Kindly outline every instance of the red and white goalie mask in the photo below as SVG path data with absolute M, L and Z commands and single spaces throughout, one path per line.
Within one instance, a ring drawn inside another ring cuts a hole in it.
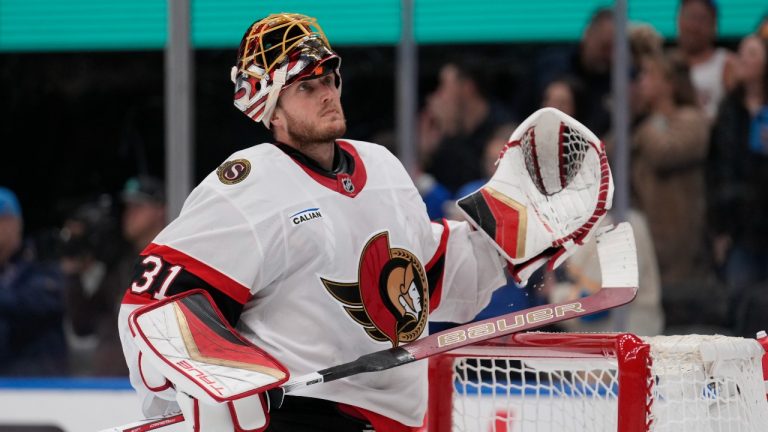
M 518 282 L 525 282 L 537 268 L 548 262 L 550 268 L 556 267 L 568 257 L 575 247 L 588 240 L 612 204 L 613 183 L 603 143 L 590 130 L 573 118 L 554 108 L 543 108 L 530 116 L 513 132 L 497 163 L 497 170 L 489 181 L 482 188 L 458 201 L 458 205 L 471 224 L 490 238 L 498 250 L 513 266 L 513 273 Z
M 232 68 L 231 79 L 235 86 L 234 105 L 255 121 L 264 123 L 269 129 L 272 116 L 282 89 L 299 80 L 332 72 L 336 75 L 336 87 L 341 88 L 340 64 L 342 60 L 331 48 L 325 35 L 315 19 L 301 14 L 280 13 L 271 15 L 252 24 L 243 36 L 238 53 L 237 65 Z

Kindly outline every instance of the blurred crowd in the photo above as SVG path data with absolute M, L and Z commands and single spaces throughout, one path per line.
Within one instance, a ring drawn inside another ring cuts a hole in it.
M 768 321 L 761 313 L 768 305 L 768 195 L 760 189 L 768 183 L 768 19 L 763 19 L 754 31 L 743 38 L 734 51 L 716 45 L 718 8 L 713 0 L 681 0 L 677 18 L 678 39 L 666 41 L 651 25 L 631 22 L 628 31 L 630 54 L 630 207 L 628 215 L 637 239 L 641 286 L 638 297 L 631 305 L 614 311 L 567 322 L 557 328 L 575 331 L 630 331 L 642 335 L 682 333 L 719 333 L 754 337 L 756 331 L 768 327 Z M 591 16 L 578 46 L 549 48 L 534 59 L 516 105 L 493 99 L 484 85 L 483 66 L 460 58 L 446 63 L 440 71 L 438 88 L 428 96 L 420 118 L 420 172 L 416 180 L 432 217 L 457 218 L 453 201 L 479 188 L 494 171 L 493 163 L 515 123 L 542 107 L 556 107 L 586 125 L 604 141 L 610 157 L 615 151 L 616 140 L 611 125 L 612 96 L 611 91 L 615 21 L 611 9 L 599 9 Z M 541 274 L 525 287 L 509 286 L 497 293 L 484 317 L 515 309 L 588 295 L 602 286 L 594 245 L 587 245 L 553 274 Z
M 637 242 L 641 284 L 638 299 L 623 308 L 564 323 L 556 330 L 583 331 L 628 331 L 643 335 L 695 333 L 715 333 L 753 337 L 757 330 L 768 329 L 768 260 L 768 194 L 762 188 L 768 185 L 768 19 L 764 19 L 731 50 L 717 46 L 718 6 L 713 0 L 681 0 L 677 16 L 678 38 L 666 41 L 651 25 L 631 22 L 628 31 L 630 50 L 630 210 L 626 216 L 634 228 Z M 13 191 L 0 187 L 0 375 L 81 375 L 118 376 L 127 374 L 117 335 L 116 314 L 137 255 L 166 224 L 164 187 L 162 181 L 145 175 L 129 179 L 119 197 L 102 196 L 75 209 L 55 232 L 26 241 L 22 238 L 24 213 Z M 418 117 L 418 171 L 413 179 L 421 192 L 431 218 L 460 218 L 453 201 L 481 187 L 495 171 L 495 164 L 516 124 L 540 107 L 555 107 L 576 118 L 602 139 L 611 157 L 617 147 L 610 118 L 613 106 L 611 90 L 615 21 L 611 9 L 599 9 L 589 18 L 579 44 L 547 47 L 528 63 L 523 85 L 514 101 L 496 99 L 484 63 L 470 56 L 449 58 L 439 70 L 436 87 L 426 98 Z M 581 250 L 556 272 L 540 272 L 524 287 L 510 282 L 495 293 L 489 306 L 476 319 L 480 319 L 537 305 L 589 295 L 602 285 L 593 243 Z M 454 324 L 433 323 L 432 332 Z
M 134 263 L 139 253 L 166 225 L 165 188 L 163 182 L 151 176 L 139 176 L 128 179 L 118 199 L 103 195 L 77 206 L 58 229 L 23 240 L 23 213 L 17 196 L 9 189 L 0 186 L 0 376 L 127 376 L 128 370 L 124 360 L 116 323 L 120 302 L 133 275 Z

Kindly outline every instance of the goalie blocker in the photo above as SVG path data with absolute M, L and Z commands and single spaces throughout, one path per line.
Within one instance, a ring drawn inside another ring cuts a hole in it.
M 263 393 L 284 383 L 290 377 L 286 368 L 268 354 L 243 338 L 226 321 L 207 292 L 203 290 L 192 290 L 135 310 L 129 318 L 130 332 L 140 351 L 139 358 L 140 375 L 145 385 L 159 396 L 168 400 L 176 400 L 185 418 L 193 420 L 184 422 L 184 431 L 230 430 L 254 432 L 264 430 L 268 424 L 268 402 Z

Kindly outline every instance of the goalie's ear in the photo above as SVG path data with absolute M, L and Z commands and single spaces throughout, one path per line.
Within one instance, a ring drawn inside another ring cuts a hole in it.
M 613 187 L 611 175 L 603 145 L 591 131 L 573 118 L 554 108 L 544 108 L 532 114 L 514 131 L 499 160 L 496 172 L 483 187 L 458 201 L 459 208 L 470 223 L 492 240 L 499 252 L 514 265 L 525 272 L 518 276 L 518 281 L 523 282 L 536 268 L 549 261 L 552 268 L 560 264 L 574 246 L 581 244 L 587 239 L 611 206 Z
M 192 290 L 137 309 L 129 318 L 129 326 L 135 342 L 142 354 L 142 360 L 152 365 L 156 371 L 172 383 L 175 388 L 203 402 L 212 403 L 228 402 L 266 391 L 282 384 L 290 377 L 285 367 L 263 350 L 250 343 L 232 328 L 214 304 L 209 294 L 203 290 Z

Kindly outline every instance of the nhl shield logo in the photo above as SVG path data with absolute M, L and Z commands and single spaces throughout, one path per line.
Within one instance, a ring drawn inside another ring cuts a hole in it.
M 352 193 L 355 191 L 355 187 L 350 177 L 349 176 L 345 176 L 341 178 L 341 183 L 344 190 L 348 193 Z

